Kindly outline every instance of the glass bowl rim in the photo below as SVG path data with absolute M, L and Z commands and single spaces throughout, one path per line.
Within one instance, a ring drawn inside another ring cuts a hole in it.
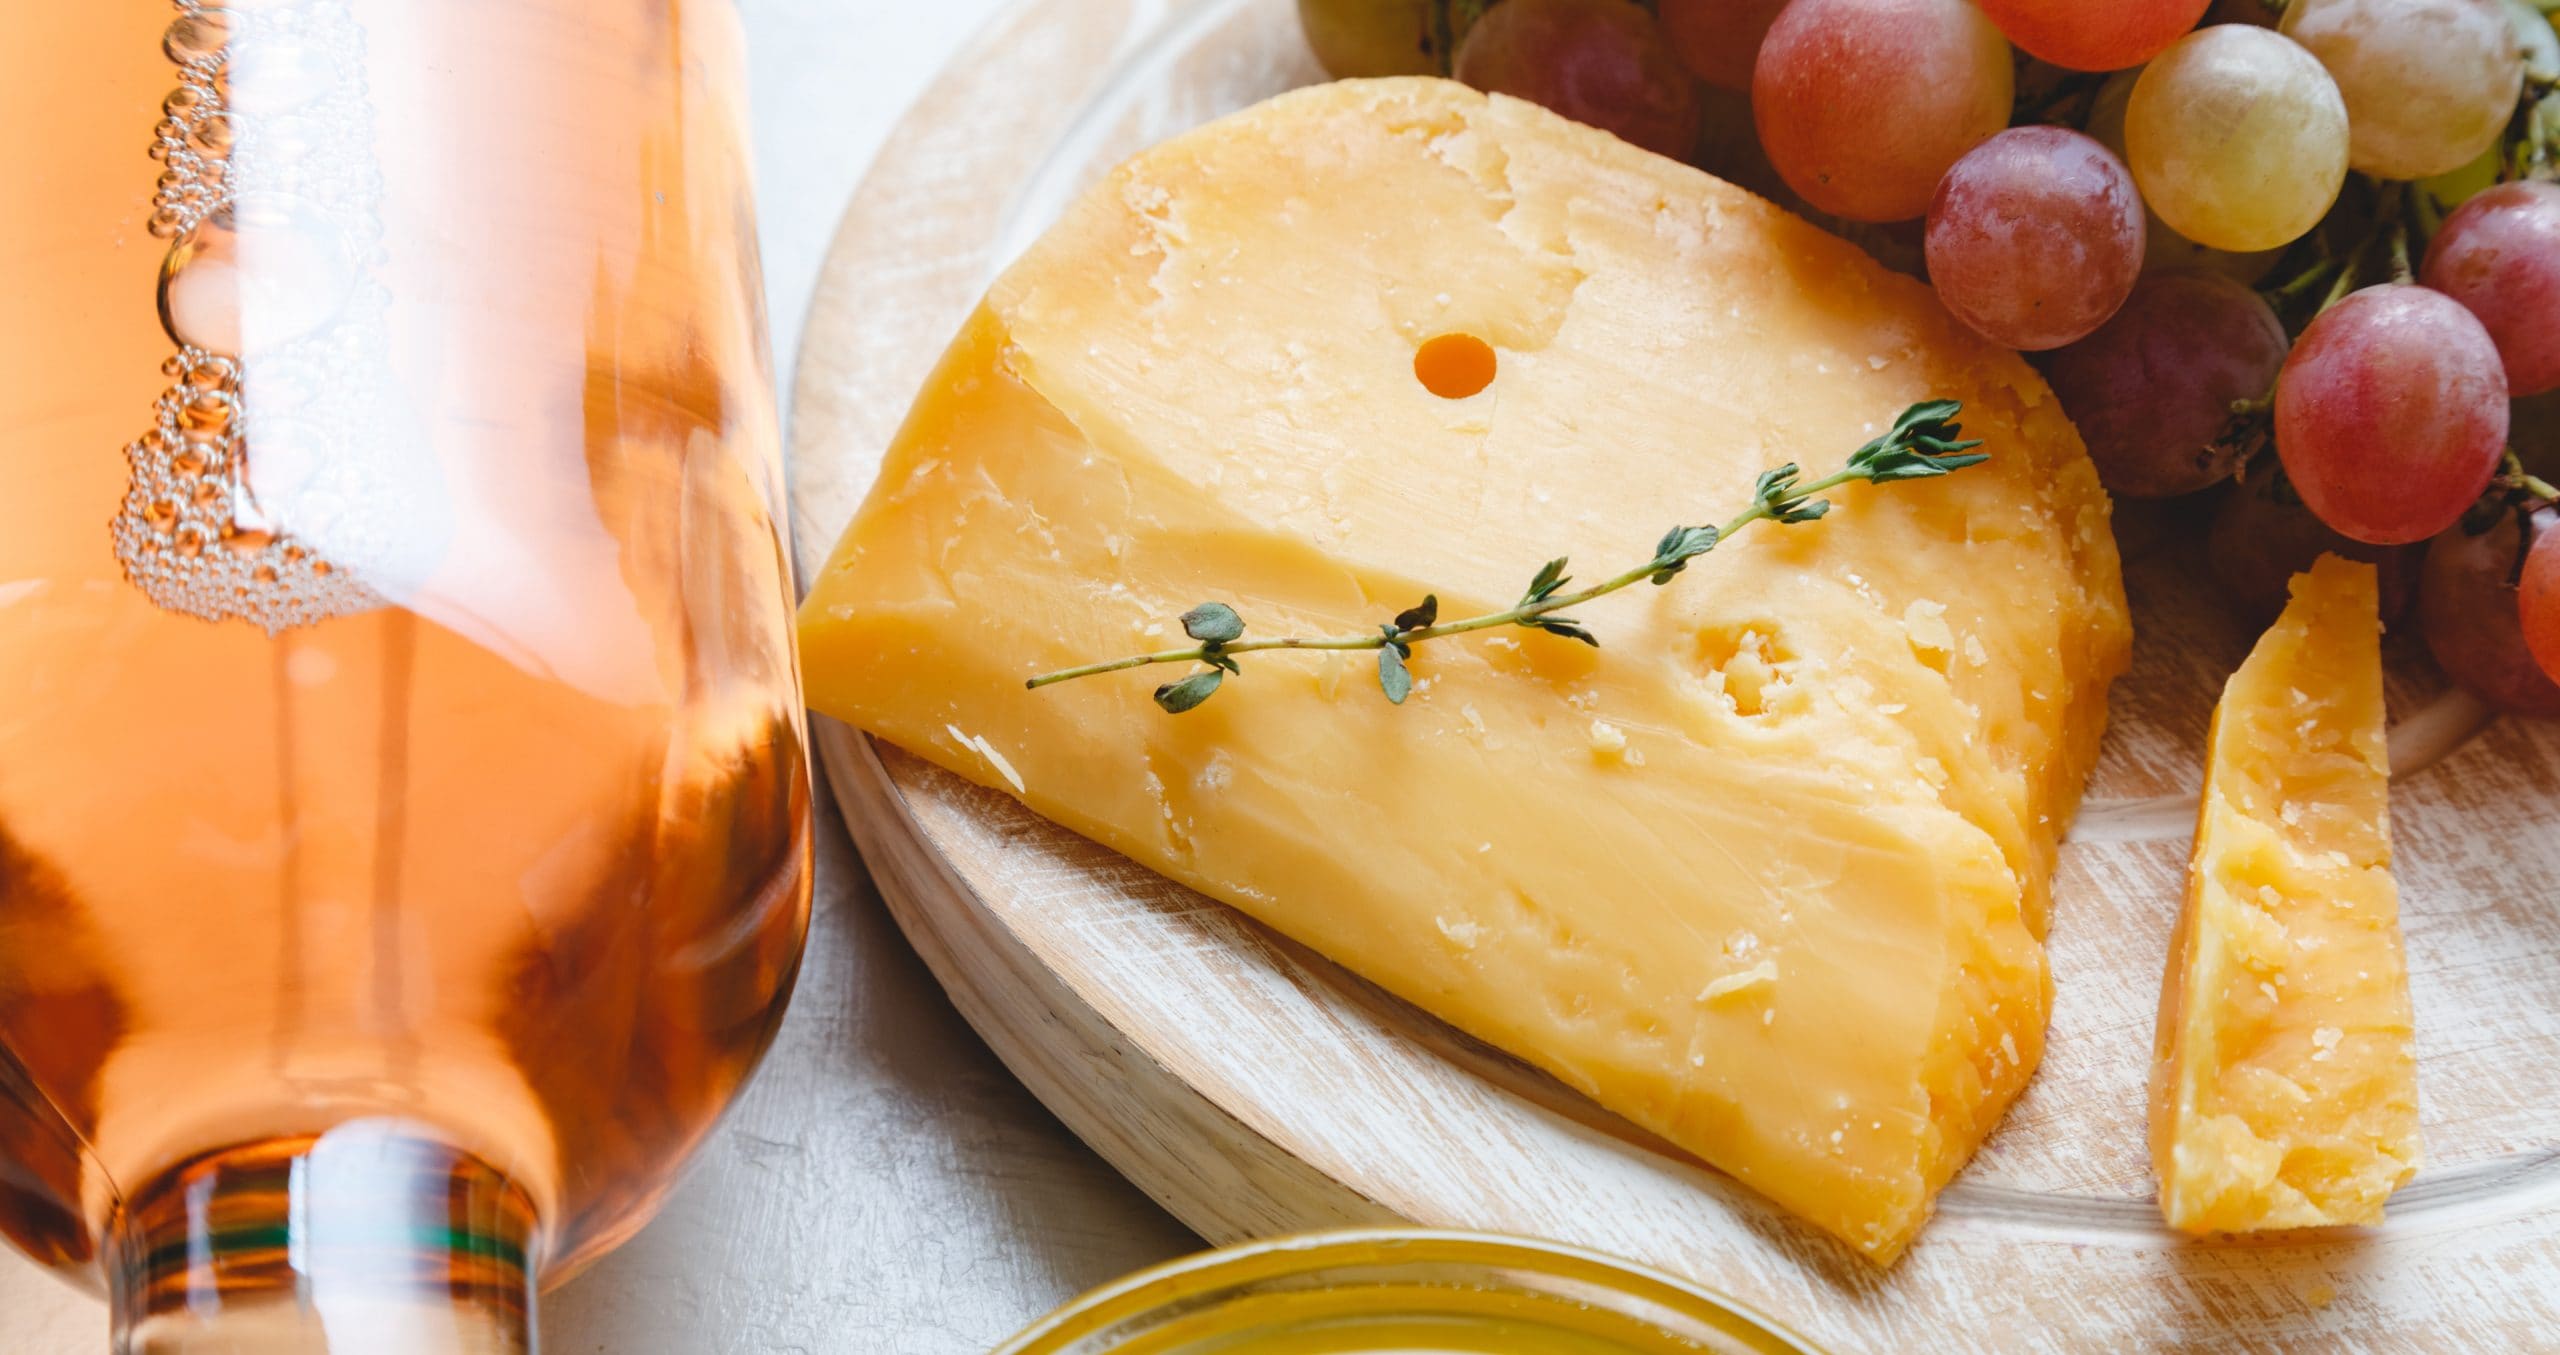
M 1689 1305 L 1703 1316 L 1723 1316 L 1743 1321 L 1782 1350 L 1800 1355 L 1824 1355 L 1819 1347 L 1761 1310 L 1734 1297 L 1633 1260 L 1562 1241 L 1471 1230 L 1373 1226 L 1295 1232 L 1192 1253 L 1132 1273 L 1083 1292 L 995 1347 L 989 1355 L 1057 1355 L 1061 1340 L 1089 1335 L 1095 1328 L 1076 1324 L 1144 1316 L 1176 1298 L 1194 1296 L 1228 1278 L 1241 1281 L 1318 1273 L 1336 1265 L 1413 1263 L 1500 1266 L 1508 1263 L 1533 1273 L 1562 1260 L 1590 1273 L 1571 1278 L 1605 1280 L 1650 1301 Z M 1427 1249 L 1409 1256 L 1381 1258 L 1364 1254 L 1363 1248 L 1420 1243 Z M 1275 1270 L 1270 1264 L 1285 1260 L 1293 1262 Z M 1663 1292 L 1645 1295 L 1639 1287 Z

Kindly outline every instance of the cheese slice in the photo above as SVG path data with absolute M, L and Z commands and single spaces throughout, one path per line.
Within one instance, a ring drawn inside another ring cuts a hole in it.
M 2293 583 L 2291 604 L 2230 681 L 2215 715 L 2188 898 L 2177 929 L 2161 1000 L 2152 1085 L 2152 1144 L 2163 1215 L 2172 1227 L 2199 1233 L 2378 1222 L 2387 1197 L 2414 1173 L 2420 1157 L 2412 1020 L 2390 863 L 2385 732 L 2374 568 L 2327 556 Z
M 1960 330 L 1919 286 L 1755 197 L 1526 104 L 1418 78 L 1302 90 L 1157 146 L 1108 177 L 996 284 L 943 359 L 801 615 L 811 701 L 1258 918 L 1717 1165 L 1881 1261 L 1895 1256 L 2034 1067 L 2049 1003 L 2041 936 L 2053 854 L 2092 759 L 2129 638 L 2105 500 L 2070 425 L 2026 366 Z M 1372 654 L 1253 654 L 1206 706 L 1169 717 L 1148 699 L 1165 667 L 1024 690 L 1029 674 L 1183 643 L 1175 617 L 1204 599 L 1233 602 L 1255 635 L 1363 633 L 1433 591 L 1449 618 L 1508 607 L 1552 555 L 1595 578 L 1642 560 L 1666 527 L 1726 517 L 1765 469 L 1793 459 L 1827 470 L 1918 399 L 1953 396 L 1994 461 L 1940 480 L 1842 491 L 1826 521 L 1741 533 L 1668 587 L 1628 589 L 1579 611 L 1604 648 L 1519 629 L 1420 645 L 1407 704 L 1382 699 Z M 1416 379 L 1417 350 L 1453 333 L 1489 342 L 1497 362 L 1481 393 L 1443 399 Z

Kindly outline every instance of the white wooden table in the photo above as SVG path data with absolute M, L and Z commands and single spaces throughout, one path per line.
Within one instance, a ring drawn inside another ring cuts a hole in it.
M 1084 1288 L 1199 1244 L 1067 1133 L 1006 1073 L 955 1014 L 888 919 L 827 802 L 820 804 L 816 927 L 795 1003 L 762 1073 L 657 1224 L 546 1303 L 541 1327 L 549 1355 L 977 1355 L 1027 1321 Z M 1002 0 L 739 0 L 749 30 L 765 268 L 784 391 L 818 264 L 844 202 L 892 121 L 965 38 Z M 105 1350 L 104 1309 L 0 1248 L 0 1350 L 10 1355 L 94 1355 Z

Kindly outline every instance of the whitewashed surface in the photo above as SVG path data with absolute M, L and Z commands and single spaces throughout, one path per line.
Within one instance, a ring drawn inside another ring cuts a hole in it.
M 1199 1244 L 1065 1131 L 989 1054 L 949 1006 L 881 909 L 829 803 L 819 803 L 818 907 L 807 968 L 778 1042 L 761 1075 L 656 1225 L 545 1304 L 544 1350 L 556 1355 L 974 1355 L 1077 1291 Z M 807 301 L 845 199 L 898 115 L 1001 0 L 740 0 L 750 39 L 763 249 L 781 385 L 786 392 Z M 93 1355 L 106 1349 L 104 1309 L 0 1247 L 0 1355 Z

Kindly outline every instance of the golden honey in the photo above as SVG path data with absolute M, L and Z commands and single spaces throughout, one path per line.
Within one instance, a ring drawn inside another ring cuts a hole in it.
M 1741 1305 L 1678 1280 L 1562 1244 L 1463 1233 L 1361 1230 L 1277 1240 L 1178 1261 L 1090 1293 L 1000 1348 L 998 1355 L 1809 1355 L 1813 1348 Z

